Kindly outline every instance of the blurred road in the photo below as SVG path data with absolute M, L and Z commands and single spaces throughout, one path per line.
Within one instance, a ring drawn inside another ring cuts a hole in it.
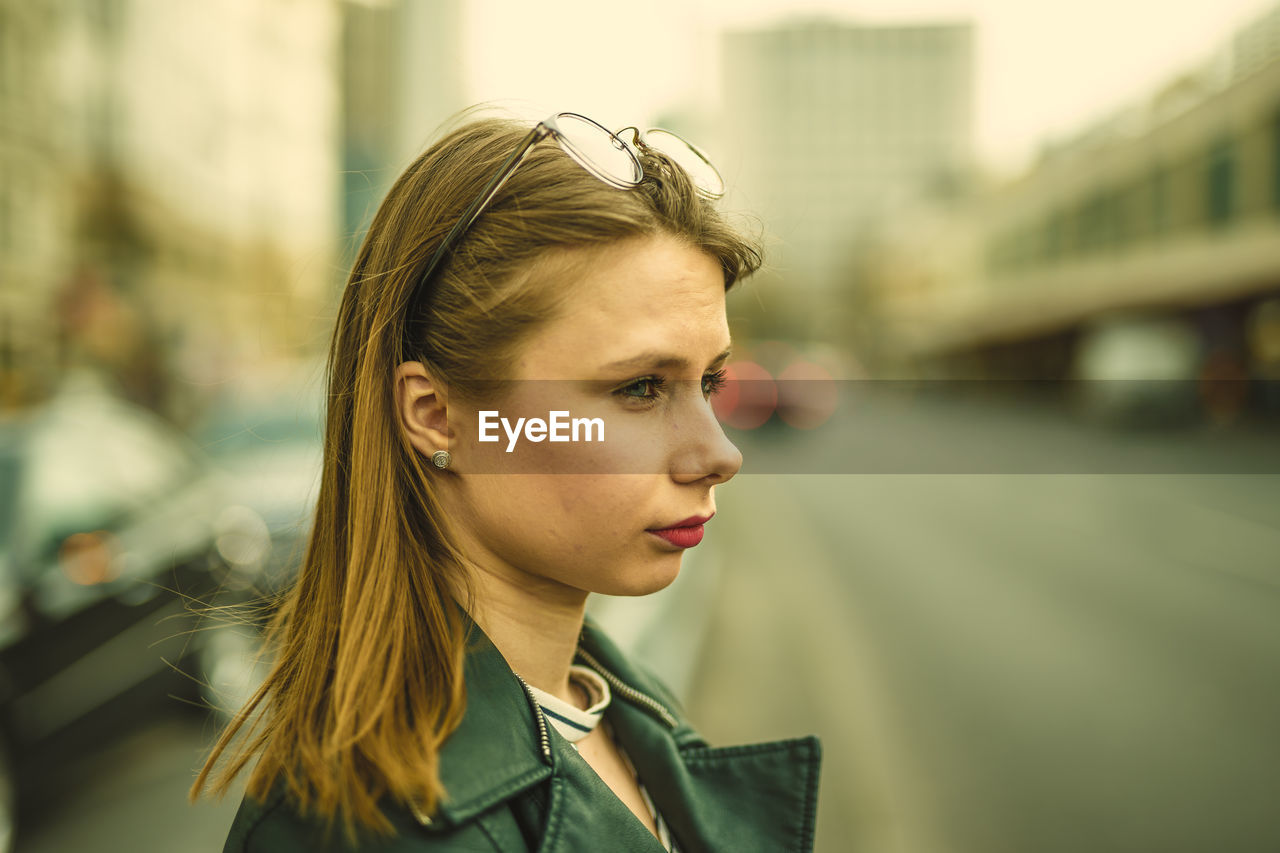
M 212 853 L 220 851 L 240 799 L 239 791 L 218 804 L 211 801 L 192 807 L 185 796 L 215 731 L 194 711 L 176 704 L 173 708 L 138 720 L 133 732 L 113 743 L 107 743 L 63 769 L 64 793 L 52 806 L 32 815 L 24 815 L 16 847 L 19 853 Z
M 921 475 L 741 475 L 718 493 L 718 517 L 707 530 L 724 551 L 723 590 L 689 709 L 713 743 L 728 743 L 818 733 L 824 740 L 825 765 L 819 811 L 818 850 L 917 853 L 1025 851 L 1280 851 L 1280 475 Z M 1024 427 L 1013 417 L 989 441 L 1018 443 Z M 1096 431 L 1077 438 L 1102 443 L 1129 438 Z
M 824 853 L 1000 853 L 1004 851 L 1280 851 L 1280 524 L 1280 475 L 881 474 L 784 476 L 744 474 L 718 492 L 718 517 L 707 528 L 722 560 L 719 594 L 700 664 L 693 674 L 689 711 L 711 741 L 723 744 L 819 733 L 826 749 L 817 846 Z M 218 851 L 237 803 L 187 807 L 184 794 L 208 732 L 190 715 L 165 717 L 67 771 L 68 793 L 57 809 L 28 824 L 20 850 Z M 1029 423 L 1013 415 L 986 421 L 991 446 L 1028 444 Z M 1083 430 L 1071 440 L 1083 444 L 1132 439 Z M 903 411 L 896 416 L 908 432 L 936 416 Z

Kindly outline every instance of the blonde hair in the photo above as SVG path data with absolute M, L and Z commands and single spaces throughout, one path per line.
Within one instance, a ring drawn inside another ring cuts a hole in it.
M 557 313 L 572 292 L 555 279 L 550 249 L 596 246 L 638 236 L 669 233 L 719 260 L 727 289 L 760 266 L 760 252 L 696 192 L 687 174 L 660 153 L 644 155 L 645 180 L 633 190 L 618 190 L 592 176 L 549 140 L 536 146 L 439 269 L 415 305 L 408 305 L 417 277 L 452 225 L 528 132 L 526 124 L 489 117 L 462 124 L 429 148 L 395 181 L 371 222 L 343 294 L 329 353 L 323 472 L 312 531 L 301 567 L 267 629 L 267 647 L 275 658 L 266 680 L 221 735 L 190 791 L 193 801 L 204 789 L 221 796 L 256 755 L 246 792 L 261 800 L 281 781 L 302 812 L 340 819 L 353 842 L 360 826 L 385 834 L 393 829 L 377 803 L 385 796 L 433 814 L 443 793 L 438 771 L 439 749 L 464 716 L 464 636 L 453 593 L 470 594 L 464 558 L 452 540 L 426 466 L 405 435 L 395 410 L 393 375 L 399 362 L 419 359 L 436 380 L 464 395 L 479 381 L 508 375 L 523 341 Z

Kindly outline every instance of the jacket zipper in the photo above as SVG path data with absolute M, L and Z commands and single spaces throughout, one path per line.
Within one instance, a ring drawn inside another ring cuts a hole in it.
M 547 730 L 547 725 L 544 714 L 536 698 L 532 693 L 526 681 L 517 673 L 513 673 L 519 681 L 531 706 L 535 710 L 538 727 L 541 752 L 548 763 L 552 763 L 552 757 Z
M 643 705 L 658 715 L 670 728 L 675 729 L 678 724 L 674 715 L 664 706 L 654 699 L 622 682 L 619 678 L 605 668 L 587 652 L 579 648 L 577 653 L 607 681 L 613 689 L 634 703 Z
M 541 752 L 548 763 L 552 763 L 552 757 L 547 730 L 547 725 L 541 708 L 524 679 L 517 673 L 513 673 L 521 685 L 529 702 L 535 711 L 538 728 Z M 415 803 L 411 803 L 410 808 L 413 815 L 423 826 L 431 826 L 434 820 L 429 816 Z

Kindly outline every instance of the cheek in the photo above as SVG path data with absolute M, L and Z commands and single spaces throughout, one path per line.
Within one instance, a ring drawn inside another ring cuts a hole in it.
M 644 475 L 493 475 L 474 478 L 474 529 L 481 541 L 504 561 L 530 573 L 552 577 L 583 588 L 594 589 L 612 574 L 629 571 L 636 560 L 643 561 L 652 548 L 644 528 L 651 524 L 660 478 Z
M 564 517 L 578 520 L 572 523 L 577 527 L 613 533 L 641 531 L 652 521 L 650 517 L 661 484 L 660 478 L 643 474 L 569 475 L 550 478 L 555 481 L 551 486 L 557 499 L 559 510 Z
M 521 501 L 529 501 L 516 523 L 529 531 L 545 531 L 548 540 L 570 542 L 579 546 L 588 545 L 595 548 L 622 537 L 627 531 L 642 527 L 641 519 L 648 504 L 644 478 L 616 475 L 582 474 L 543 475 L 527 476 Z

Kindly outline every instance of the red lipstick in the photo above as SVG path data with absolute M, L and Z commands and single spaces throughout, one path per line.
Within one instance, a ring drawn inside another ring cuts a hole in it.
M 704 534 L 703 524 L 711 519 L 714 513 L 710 515 L 690 517 L 663 528 L 646 530 L 650 533 L 679 548 L 687 548 L 695 546 L 701 542 Z

